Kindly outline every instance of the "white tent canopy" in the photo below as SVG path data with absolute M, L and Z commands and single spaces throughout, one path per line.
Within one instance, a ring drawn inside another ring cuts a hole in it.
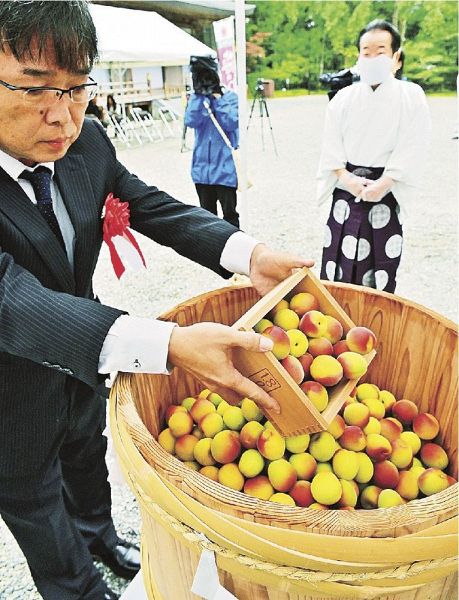
M 189 64 L 190 56 L 215 56 L 216 52 L 204 44 L 159 15 L 155 12 L 136 10 L 91 4 L 90 9 L 96 28 L 99 44 L 99 64 L 116 63 L 130 63 L 159 65 L 164 66 Z

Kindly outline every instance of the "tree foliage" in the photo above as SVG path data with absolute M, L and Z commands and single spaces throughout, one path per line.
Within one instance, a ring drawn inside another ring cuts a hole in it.
M 247 62 L 249 74 L 249 85 L 253 86 L 257 78 L 275 79 L 276 87 L 283 87 L 287 80 L 290 87 L 320 88 L 319 75 L 325 72 L 333 72 L 354 65 L 357 57 L 356 41 L 359 33 L 370 20 L 380 18 L 390 21 L 400 29 L 406 57 L 404 75 L 410 80 L 420 84 L 428 91 L 456 89 L 458 15 L 456 2 L 447 0 L 334 0 L 278 1 L 255 0 L 256 9 L 247 27 L 249 47 Z

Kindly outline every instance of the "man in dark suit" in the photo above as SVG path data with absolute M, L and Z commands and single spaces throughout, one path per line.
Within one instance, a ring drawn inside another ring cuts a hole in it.
M 258 351 L 269 350 L 270 342 L 254 333 L 237 332 L 223 325 L 208 323 L 185 327 L 135 317 L 94 301 L 92 279 L 102 240 L 102 208 L 109 192 L 129 203 L 132 228 L 228 278 L 236 270 L 248 274 L 260 293 L 265 293 L 294 269 L 313 262 L 273 251 L 204 210 L 182 204 L 165 193 L 138 180 L 117 161 L 115 151 L 100 125 L 83 117 L 88 102 L 96 93 L 88 75 L 97 54 L 95 30 L 85 2 L 30 2 L 0 2 L 0 513 L 24 552 L 39 593 L 47 600 L 100 600 L 118 597 L 106 587 L 92 560 L 97 555 L 119 574 L 131 578 L 139 568 L 138 549 L 117 537 L 111 517 L 110 489 L 107 479 L 104 436 L 105 401 L 93 391 L 110 371 L 166 372 L 176 364 L 188 369 L 209 388 L 222 392 L 229 401 L 248 395 L 261 405 L 275 406 L 271 397 L 236 371 L 231 361 L 231 347 L 239 346 Z

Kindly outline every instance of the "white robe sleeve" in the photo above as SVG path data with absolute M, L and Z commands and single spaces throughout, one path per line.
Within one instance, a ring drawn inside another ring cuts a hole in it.
M 334 171 L 345 167 L 347 162 L 341 126 L 344 108 L 343 103 L 346 89 L 336 95 L 328 104 L 326 113 L 321 155 L 319 165 L 317 177 L 318 182 L 317 193 L 317 200 L 319 204 L 324 203 L 330 196 L 338 180 Z
M 412 204 L 418 193 L 421 175 L 424 169 L 431 132 L 431 119 L 425 95 L 421 87 L 414 83 L 404 82 L 405 84 L 402 89 L 402 101 L 400 125 L 397 142 L 387 162 L 384 173 L 392 178 L 395 182 L 391 190 L 400 205 L 402 219 L 414 208 Z

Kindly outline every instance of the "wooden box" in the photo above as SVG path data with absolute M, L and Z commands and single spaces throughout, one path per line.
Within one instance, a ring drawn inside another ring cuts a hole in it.
M 282 435 L 289 436 L 326 430 L 359 380 L 347 380 L 343 378 L 340 383 L 328 389 L 329 395 L 329 404 L 321 414 L 271 352 L 265 353 L 250 352 L 242 349 L 235 349 L 233 353 L 235 365 L 243 374 L 269 393 L 281 405 L 281 413 L 277 414 L 272 411 L 264 411 L 269 419 Z M 309 292 L 317 298 L 321 312 L 334 317 L 342 324 L 344 335 L 356 325 L 315 275 L 306 267 L 296 272 L 253 305 L 233 326 L 238 329 L 248 331 L 261 319 L 281 300 L 301 292 Z M 364 356 L 369 365 L 377 352 L 373 351 Z

